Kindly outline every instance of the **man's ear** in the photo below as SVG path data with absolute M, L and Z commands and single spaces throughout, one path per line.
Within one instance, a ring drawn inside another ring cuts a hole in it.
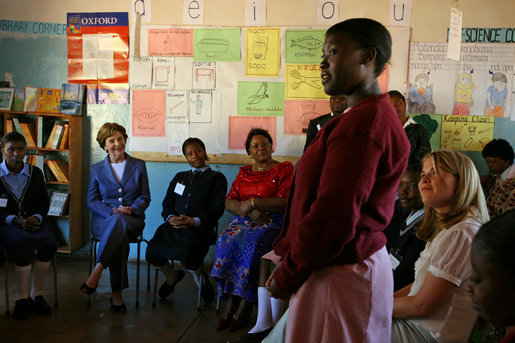
M 377 55 L 377 50 L 373 47 L 368 47 L 370 48 L 365 48 L 363 51 L 362 60 L 362 64 L 368 65 L 374 61 Z

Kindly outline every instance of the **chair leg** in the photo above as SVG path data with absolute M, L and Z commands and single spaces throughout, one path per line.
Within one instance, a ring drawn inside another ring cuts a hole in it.
M 140 276 L 140 257 L 141 239 L 137 244 L 137 270 L 136 289 L 136 307 L 140 306 L 139 305 L 139 294 Z
M 158 278 L 158 272 L 159 272 L 157 268 L 155 270 L 155 274 L 154 287 L 153 298 L 152 307 L 155 307 L 156 305 L 157 290 Z
M 202 269 L 200 274 L 198 291 L 197 298 L 197 310 L 200 311 L 201 311 L 201 295 L 202 285 L 204 274 L 204 268 L 203 270 L 204 265 L 202 263 Z M 206 282 L 208 282 L 207 279 Z
M 150 285 L 151 269 L 150 267 L 151 265 L 152 264 L 147 261 L 147 291 L 150 291 Z
M 57 307 L 58 305 L 58 294 L 57 279 L 56 260 L 56 258 L 54 254 L 52 261 L 53 269 L 54 288 L 54 307 Z
M 220 300 L 221 298 L 219 294 L 217 296 L 216 309 L 216 313 L 219 313 L 220 309 Z
M 9 271 L 8 267 L 8 263 L 7 259 L 4 263 L 5 273 L 5 297 L 6 311 L 6 315 L 8 316 L 10 315 L 9 296 L 9 288 L 8 275 Z
M 90 253 L 89 274 L 91 274 L 93 267 L 94 261 L 96 261 L 96 251 L 97 241 L 92 238 L 90 240 Z M 87 307 L 91 305 L 91 295 L 88 295 Z

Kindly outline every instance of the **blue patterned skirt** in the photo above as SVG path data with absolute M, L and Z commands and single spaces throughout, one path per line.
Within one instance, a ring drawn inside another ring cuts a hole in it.
M 246 217 L 234 216 L 233 220 L 226 229 L 222 232 L 217 241 L 216 246 L 216 254 L 215 263 L 211 272 L 211 276 L 218 282 L 218 290 L 219 294 L 223 294 L 227 293 L 246 298 L 249 303 L 255 303 L 257 300 L 257 292 L 259 276 L 260 257 L 268 252 L 272 249 L 272 244 L 278 236 L 282 226 L 283 214 L 271 214 L 273 220 L 271 224 L 261 225 Z

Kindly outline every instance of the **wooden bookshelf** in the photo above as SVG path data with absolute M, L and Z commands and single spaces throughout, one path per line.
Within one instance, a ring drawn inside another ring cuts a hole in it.
M 60 245 L 58 249 L 59 252 L 72 252 L 78 249 L 82 246 L 82 125 L 83 117 L 80 115 L 72 115 L 55 113 L 8 111 L 0 111 L 3 116 L 3 124 L 2 133 L 5 134 L 9 127 L 16 129 L 14 125 L 10 126 L 15 117 L 19 122 L 27 122 L 34 125 L 29 127 L 34 127 L 36 131 L 33 136 L 36 140 L 36 146 L 27 147 L 28 153 L 38 155 L 44 156 L 45 164 L 47 160 L 59 159 L 66 161 L 68 165 L 67 173 L 69 182 L 61 182 L 57 180 L 47 180 L 47 185 L 49 192 L 49 198 L 53 191 L 58 190 L 69 192 L 69 197 L 67 211 L 61 216 L 49 216 L 49 220 L 62 222 L 63 220 L 67 222 L 67 228 L 64 228 L 60 225 L 54 224 L 61 230 L 68 230 L 68 232 L 63 232 L 59 235 Z M 59 123 L 66 123 L 68 126 L 68 149 L 58 149 L 46 148 L 47 142 L 53 127 L 57 121 Z M 69 236 L 66 241 L 62 241 L 65 236 Z

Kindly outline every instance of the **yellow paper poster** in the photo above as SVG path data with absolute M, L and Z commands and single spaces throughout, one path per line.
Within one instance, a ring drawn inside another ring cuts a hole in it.
M 475 116 L 469 115 L 465 116 L 449 115 L 442 115 L 441 149 L 468 151 L 482 151 L 485 145 L 493 139 L 495 117 L 479 116 Z
M 246 76 L 279 76 L 280 64 L 280 32 L 279 28 L 248 28 L 246 36 Z
M 290 65 L 286 65 L 285 82 L 285 97 L 288 99 L 328 99 L 329 97 L 324 91 L 320 74 L 321 70 L 319 65 L 315 64 L 294 64 Z

